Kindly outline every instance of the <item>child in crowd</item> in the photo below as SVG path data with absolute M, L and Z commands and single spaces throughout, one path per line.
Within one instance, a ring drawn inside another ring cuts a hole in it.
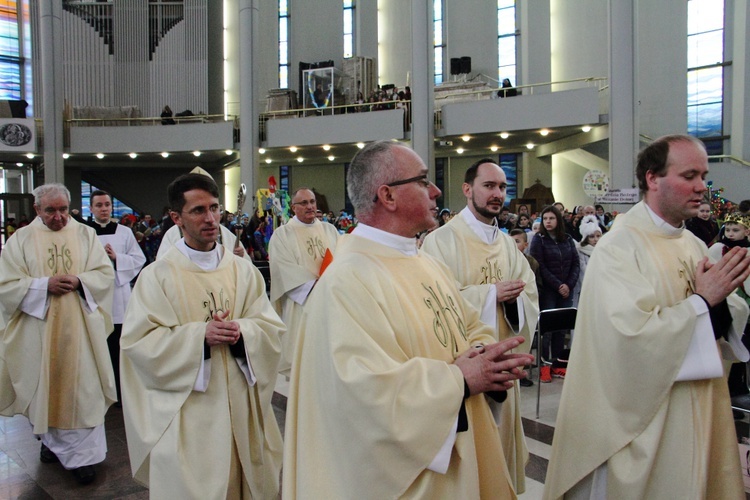
M 579 277 L 573 292 L 573 306 L 578 307 L 582 284 L 587 265 L 594 248 L 602 235 L 602 232 L 596 217 L 592 215 L 588 215 L 582 218 L 579 228 L 581 236 L 581 241 L 577 245 L 580 266 L 579 269 Z
M 531 269 L 534 273 L 536 280 L 537 289 L 539 289 L 542 285 L 541 277 L 539 271 L 539 264 L 534 257 L 528 254 L 528 237 L 527 232 L 523 229 L 517 229 L 510 230 L 510 235 L 515 242 L 518 249 L 528 261 Z M 519 384 L 523 387 L 528 387 L 533 386 L 533 382 L 527 377 L 519 380 Z
M 712 263 L 716 262 L 730 249 L 736 246 L 750 248 L 750 216 L 737 211 L 726 217 L 723 228 L 723 235 L 719 241 L 709 248 L 709 258 Z M 734 363 L 730 370 L 728 380 L 730 396 L 732 397 L 744 395 L 749 393 L 746 372 L 746 363 Z M 750 298 L 748 294 L 750 290 L 750 277 L 735 292 L 742 297 L 750 304 Z M 742 340 L 746 347 L 750 350 L 750 322 L 745 328 Z

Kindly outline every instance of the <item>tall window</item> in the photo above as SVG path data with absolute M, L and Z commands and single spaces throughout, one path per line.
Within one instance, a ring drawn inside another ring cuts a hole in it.
M 343 58 L 350 58 L 354 56 L 354 12 L 355 6 L 353 0 L 343 0 L 343 19 L 344 51 Z
M 724 2 L 715 0 L 688 0 L 688 41 L 687 52 L 688 60 L 687 83 L 687 113 L 688 117 L 687 130 L 690 135 L 703 139 L 706 144 L 710 154 L 721 154 L 723 150 L 723 108 L 724 30 Z
M 442 0 L 433 0 L 433 10 L 434 44 L 434 81 L 436 85 L 441 84 L 443 81 L 444 69 L 443 58 L 445 46 L 443 35 L 443 4 Z
M 22 100 L 22 67 L 23 63 L 19 33 L 18 6 L 15 0 L 0 0 L 0 100 Z
M 506 78 L 510 79 L 513 86 L 517 85 L 516 64 L 516 21 L 515 0 L 498 0 L 497 15 L 498 37 L 498 80 L 501 82 Z
M 510 201 L 518 197 L 518 185 L 517 181 L 518 165 L 518 154 L 499 154 L 499 165 L 503 170 L 506 176 L 507 185 L 506 194 L 506 204 L 509 204 Z
M 279 88 L 288 88 L 289 68 L 289 17 L 288 0 L 279 0 L 279 84 Z

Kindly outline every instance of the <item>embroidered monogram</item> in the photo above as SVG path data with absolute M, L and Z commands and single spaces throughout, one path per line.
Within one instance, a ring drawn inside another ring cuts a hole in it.
M 481 266 L 481 273 L 483 277 L 479 284 L 491 284 L 503 281 L 503 276 L 501 268 L 496 260 L 490 260 L 488 257 L 485 261 L 485 265 Z
M 425 305 L 434 313 L 433 328 L 434 334 L 443 347 L 448 347 L 450 342 L 450 347 L 454 352 L 458 352 L 458 348 L 455 336 L 454 330 L 457 330 L 464 340 L 467 340 L 467 334 L 466 329 L 453 297 L 444 293 L 438 283 L 436 292 L 433 286 L 428 286 L 423 283 L 422 286 L 430 295 L 424 299 Z
M 203 302 L 204 309 L 207 309 L 207 314 L 205 320 L 207 322 L 212 320 L 215 313 L 221 314 L 229 310 L 230 302 L 229 298 L 224 298 L 224 291 L 222 288 L 219 292 L 219 298 L 217 300 L 214 292 L 206 290 L 206 294 L 208 295 L 208 299 Z
M 315 236 L 307 239 L 306 244 L 308 254 L 314 259 L 319 258 L 323 258 L 325 254 L 326 249 L 325 245 L 319 236 Z
M 57 244 L 53 244 L 48 250 L 50 256 L 47 260 L 47 265 L 51 270 L 53 275 L 62 274 L 68 274 L 72 267 L 72 260 L 71 253 L 66 244 L 63 244 L 62 247 L 58 248 Z

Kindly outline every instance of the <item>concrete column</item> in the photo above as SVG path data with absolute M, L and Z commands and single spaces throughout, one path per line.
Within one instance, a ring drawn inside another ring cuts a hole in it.
M 637 22 L 636 0 L 609 0 L 609 25 L 610 29 L 609 42 L 609 73 L 610 105 L 609 128 L 610 187 L 614 189 L 629 188 L 635 184 L 634 174 L 636 158 L 639 147 L 639 125 L 637 94 Z
M 258 164 L 259 160 L 258 149 L 260 144 L 259 137 L 259 126 L 258 107 L 254 98 L 256 85 L 254 68 L 253 39 L 258 31 L 255 23 L 258 17 L 258 11 L 257 0 L 240 0 L 239 6 L 240 88 L 240 181 L 247 186 L 248 194 L 248 201 L 246 205 L 248 213 L 252 211 L 250 200 L 259 186 L 259 173 Z
M 411 48 L 412 54 L 412 66 L 413 70 L 411 87 L 412 93 L 412 146 L 414 150 L 425 162 L 428 167 L 430 178 L 435 180 L 434 149 L 434 78 L 433 29 L 432 25 L 433 13 L 432 2 L 428 0 L 411 0 L 411 6 L 412 14 L 411 18 L 412 32 Z
M 747 0 L 734 0 L 734 14 L 731 28 L 732 38 L 732 79 L 731 102 L 725 101 L 725 106 L 731 106 L 731 142 L 729 154 L 750 162 L 750 105 L 750 53 L 749 43 L 746 34 L 750 24 L 750 6 Z M 725 19 L 730 19 L 730 16 L 726 15 Z M 742 199 L 748 198 L 745 195 Z
M 518 81 L 513 85 L 524 85 L 551 81 L 551 37 L 550 0 L 535 0 L 531 2 L 517 2 L 517 15 L 521 35 L 517 38 L 519 57 L 517 61 L 517 69 Z M 550 86 L 534 88 L 534 93 L 550 93 Z
M 64 162 L 62 155 L 64 150 L 63 135 L 63 110 L 64 106 L 63 89 L 62 20 L 62 2 L 40 2 L 40 43 L 42 87 L 42 93 L 44 101 L 43 111 L 44 139 L 43 149 L 45 173 L 45 183 L 55 182 L 64 183 Z

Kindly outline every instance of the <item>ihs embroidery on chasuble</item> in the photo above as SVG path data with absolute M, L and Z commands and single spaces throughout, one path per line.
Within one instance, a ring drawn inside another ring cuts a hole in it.
M 63 274 L 69 274 L 73 264 L 71 252 L 65 243 L 60 247 L 54 242 L 48 250 L 49 257 L 46 262 L 49 269 L 52 271 L 52 275 Z
M 696 265 L 679 258 L 680 267 L 678 270 L 678 274 L 681 281 L 684 282 L 684 298 L 687 298 L 695 293 L 695 266 Z
M 502 271 L 497 261 L 487 258 L 484 263 L 481 267 L 481 275 L 483 276 L 482 281 L 478 284 L 491 284 L 503 281 L 503 276 Z
M 322 258 L 324 257 L 326 249 L 325 245 L 319 236 L 315 236 L 307 239 L 306 244 L 307 252 L 313 259 Z
M 465 342 L 468 338 L 466 328 L 454 297 L 444 292 L 440 284 L 428 285 L 422 283 L 422 287 L 428 292 L 428 296 L 423 299 L 426 306 L 434 315 L 433 322 L 433 331 L 437 339 L 443 347 L 450 347 L 454 352 L 458 353 L 458 345 L 455 335 L 459 333 Z
M 204 290 L 208 298 L 203 301 L 203 307 L 206 311 L 206 316 L 205 321 L 208 322 L 213 320 L 213 315 L 216 314 L 222 315 L 229 310 L 230 304 L 230 299 L 224 296 L 224 290 L 220 289 L 217 296 L 216 292 L 208 290 Z

